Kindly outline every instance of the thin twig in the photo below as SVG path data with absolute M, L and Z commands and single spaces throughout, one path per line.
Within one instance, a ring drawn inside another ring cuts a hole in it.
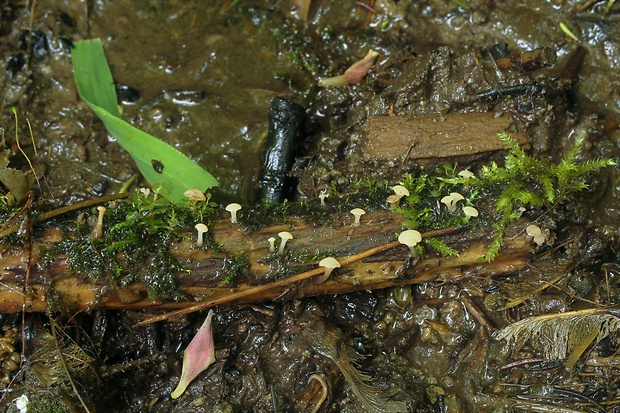
M 293 284 L 324 273 L 324 268 L 319 267 L 301 273 L 266 284 L 238 289 L 227 296 L 213 299 L 209 299 L 187 307 L 165 313 L 160 315 L 149 317 L 144 320 L 137 323 L 133 327 L 138 327 L 156 322 L 178 317 L 202 310 L 210 308 L 214 306 L 229 303 L 268 290 Z M 386 244 L 381 245 L 339 260 L 341 267 L 392 249 L 402 244 L 398 241 L 393 241 Z M 459 228 L 453 227 L 432 231 L 422 234 L 425 237 L 444 235 L 455 231 Z

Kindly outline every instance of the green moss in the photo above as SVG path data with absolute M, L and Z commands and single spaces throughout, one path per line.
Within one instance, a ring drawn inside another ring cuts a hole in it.
M 226 274 L 224 278 L 220 283 L 220 287 L 231 286 L 238 281 L 239 278 L 248 276 L 251 274 L 249 273 L 250 263 L 247 254 L 242 254 L 236 255 L 228 254 L 224 261 L 224 271 Z
M 503 167 L 493 162 L 490 166 L 483 166 L 476 177 L 460 177 L 457 172 L 457 164 L 451 165 L 447 164 L 435 170 L 435 175 L 405 176 L 401 184 L 408 188 L 410 194 L 398 209 L 404 216 L 405 227 L 426 231 L 445 227 L 471 224 L 488 225 L 493 232 L 489 248 L 483 260 L 492 260 L 499 254 L 507 227 L 521 216 L 521 208 L 529 209 L 534 208 L 555 209 L 572 198 L 575 193 L 587 188 L 588 174 L 602 168 L 615 165 L 615 161 L 608 159 L 595 160 L 577 163 L 576 156 L 583 143 L 582 139 L 578 141 L 565 158 L 556 165 L 545 159 L 537 159 L 526 154 L 516 141 L 506 134 L 500 134 L 499 137 L 509 148 Z M 458 192 L 465 197 L 454 213 L 439 205 L 440 198 L 452 192 Z M 460 212 L 460 206 L 471 205 L 479 210 L 480 216 L 470 222 L 468 217 Z M 443 254 L 453 254 L 435 239 L 426 243 Z
M 151 196 L 146 197 L 137 190 L 131 202 L 122 203 L 107 209 L 104 220 L 104 236 L 96 240 L 91 239 L 89 227 L 77 225 L 66 227 L 67 232 L 62 242 L 55 245 L 46 255 L 48 264 L 59 254 L 66 254 L 69 269 L 86 276 L 93 281 L 106 282 L 107 276 L 123 285 L 136 281 L 142 281 L 147 285 L 150 298 L 182 299 L 182 296 L 175 281 L 174 274 L 183 270 L 179 263 L 169 254 L 171 241 L 183 239 L 183 232 L 193 232 L 196 222 L 204 222 L 208 225 L 215 212 L 215 204 L 206 201 L 195 205 L 190 202 L 184 206 L 172 204 L 163 198 Z M 215 243 L 211 237 L 206 236 L 206 245 L 216 251 L 221 250 L 221 246 Z
M 28 412 L 37 413 L 70 413 L 71 411 L 62 401 L 60 396 L 51 391 L 39 392 L 35 394 L 30 394 L 29 397 Z

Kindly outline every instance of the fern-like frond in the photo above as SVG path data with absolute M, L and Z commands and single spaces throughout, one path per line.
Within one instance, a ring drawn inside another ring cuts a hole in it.
M 620 329 L 620 311 L 615 309 L 590 309 L 584 310 L 526 318 L 511 324 L 501 330 L 494 333 L 494 337 L 498 340 L 504 339 L 518 351 L 529 341 L 540 345 L 545 358 L 551 360 L 563 359 L 568 355 L 566 365 L 570 371 L 581 355 L 591 344 L 595 344 L 612 333 Z

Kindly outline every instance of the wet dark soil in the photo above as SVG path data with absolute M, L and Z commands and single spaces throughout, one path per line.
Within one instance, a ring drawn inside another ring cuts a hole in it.
M 372 178 L 396 183 L 405 173 L 431 170 L 434 164 L 405 159 L 378 162 L 364 156 L 368 116 L 490 112 L 511 117 L 511 130 L 527 136 L 536 156 L 559 160 L 581 136 L 587 140 L 580 159 L 606 157 L 620 161 L 620 4 L 605 1 L 489 2 L 423 1 L 311 2 L 307 20 L 299 19 L 300 2 L 255 0 L 200 2 L 174 0 L 114 1 L 4 1 L 0 18 L 1 128 L 13 168 L 28 171 L 28 164 L 14 143 L 16 130 L 11 106 L 18 110 L 20 143 L 46 182 L 35 188 L 37 199 L 63 204 L 116 192 L 137 170 L 129 155 L 122 150 L 76 93 L 70 59 L 72 41 L 101 37 L 117 85 L 125 119 L 183 151 L 221 181 L 213 200 L 255 202 L 270 101 L 278 95 L 304 105 L 313 125 L 297 149 L 292 175 L 297 179 L 295 199 L 313 198 L 328 188 L 343 193 L 351 191 L 355 180 Z M 569 218 L 546 223 L 565 244 L 549 247 L 548 258 L 507 279 L 469 279 L 298 301 L 215 308 L 216 362 L 195 381 L 178 401 L 169 397 L 180 376 L 183 351 L 206 314 L 135 329 L 131 327 L 144 313 L 97 310 L 57 320 L 64 326 L 61 345 L 70 346 L 69 337 L 80 345 L 86 368 L 74 377 L 83 405 L 58 366 L 37 375 L 28 367 L 45 346 L 35 339 L 51 328 L 44 315 L 3 316 L 5 326 L 19 325 L 33 343 L 12 381 L 5 382 L 1 400 L 7 411 L 17 411 L 13 400 L 26 393 L 32 402 L 28 411 L 60 411 L 60 404 L 82 412 L 84 403 L 91 411 L 216 412 L 295 412 L 312 374 L 322 375 L 331 387 L 320 412 L 364 412 L 350 385 L 340 377 L 334 359 L 321 354 L 302 331 L 308 324 L 320 327 L 357 355 L 356 366 L 410 411 L 429 412 L 537 411 L 620 412 L 620 378 L 617 331 L 586 352 L 571 373 L 560 360 L 546 360 L 535 342 L 517 354 L 490 336 L 493 329 L 528 316 L 618 305 L 619 180 L 617 171 L 610 169 L 592 176 L 589 190 L 570 209 Z M 340 75 L 371 48 L 381 55 L 361 84 L 331 88 L 317 87 L 320 78 Z M 567 272 L 557 285 L 529 295 L 515 310 L 499 311 L 495 301 L 508 288 L 552 278 L 560 272 Z M 545 47 L 544 57 L 530 67 L 517 58 L 507 67 L 498 67 L 491 54 L 514 55 Z M 441 159 L 435 163 L 456 162 L 472 169 L 486 160 Z M 559 26 L 563 22 L 579 39 L 574 41 Z M 475 314 L 476 307 L 486 316 L 486 325 Z M 56 376 L 54 384 L 42 383 L 45 376 Z M 572 59 L 584 51 L 584 60 Z M 26 121 L 31 123 L 33 142 Z

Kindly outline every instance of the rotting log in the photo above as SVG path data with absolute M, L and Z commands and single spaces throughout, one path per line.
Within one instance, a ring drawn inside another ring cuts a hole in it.
M 290 218 L 285 225 L 270 226 L 247 234 L 241 226 L 222 219 L 212 226 L 213 238 L 232 254 L 245 253 L 250 264 L 250 277 L 243 277 L 237 287 L 221 287 L 220 283 L 225 277 L 225 255 L 198 248 L 190 241 L 177 242 L 171 246 L 171 253 L 186 269 L 175 275 L 182 292 L 189 298 L 184 301 L 153 301 L 148 298 L 146 285 L 140 283 L 119 287 L 105 281 L 91 282 L 82 274 L 74 274 L 67 266 L 66 257 L 60 256 L 46 268 L 38 264 L 36 252 L 60 240 L 59 231 L 48 231 L 40 245 L 33 247 L 35 264 L 30 269 L 28 286 L 24 287 L 28 254 L 23 249 L 4 247 L 0 253 L 0 312 L 44 311 L 51 296 L 61 296 L 64 307 L 69 311 L 94 308 L 113 309 L 181 309 L 196 306 L 197 302 L 205 303 L 205 308 L 219 303 L 261 301 L 353 292 L 435 281 L 447 282 L 464 277 L 485 277 L 512 273 L 524 268 L 528 263 L 531 252 L 531 242 L 527 240 L 523 230 L 528 223 L 518 222 L 508 229 L 502 254 L 492 262 L 479 262 L 488 244 L 489 232 L 464 228 L 456 230 L 434 231 L 431 235 L 442 235 L 441 239 L 460 253 L 459 257 L 443 258 L 432 254 L 412 265 L 407 247 L 396 242 L 396 234 L 402 230 L 402 216 L 385 210 L 366 214 L 361 225 L 354 228 L 350 214 L 339 215 L 329 226 L 314 226 L 300 218 Z M 326 282 L 318 285 L 310 276 L 321 274 L 323 270 L 312 263 L 290 264 L 293 274 L 308 274 L 307 280 L 291 283 L 295 276 L 283 278 L 274 282 L 273 277 L 277 269 L 263 259 L 270 256 L 267 238 L 284 230 L 290 231 L 296 237 L 286 245 L 289 254 L 330 250 L 344 265 Z M 268 284 L 273 288 L 255 288 Z
M 378 116 L 371 117 L 366 125 L 367 143 L 364 149 L 364 156 L 368 159 L 383 161 L 404 158 L 420 160 L 424 159 L 461 157 L 505 150 L 507 146 L 497 137 L 497 133 L 507 132 L 525 149 L 529 149 L 529 142 L 525 136 L 515 133 L 508 132 L 511 122 L 508 116 L 497 117 L 492 113 L 467 113 L 465 114 L 445 114 Z

